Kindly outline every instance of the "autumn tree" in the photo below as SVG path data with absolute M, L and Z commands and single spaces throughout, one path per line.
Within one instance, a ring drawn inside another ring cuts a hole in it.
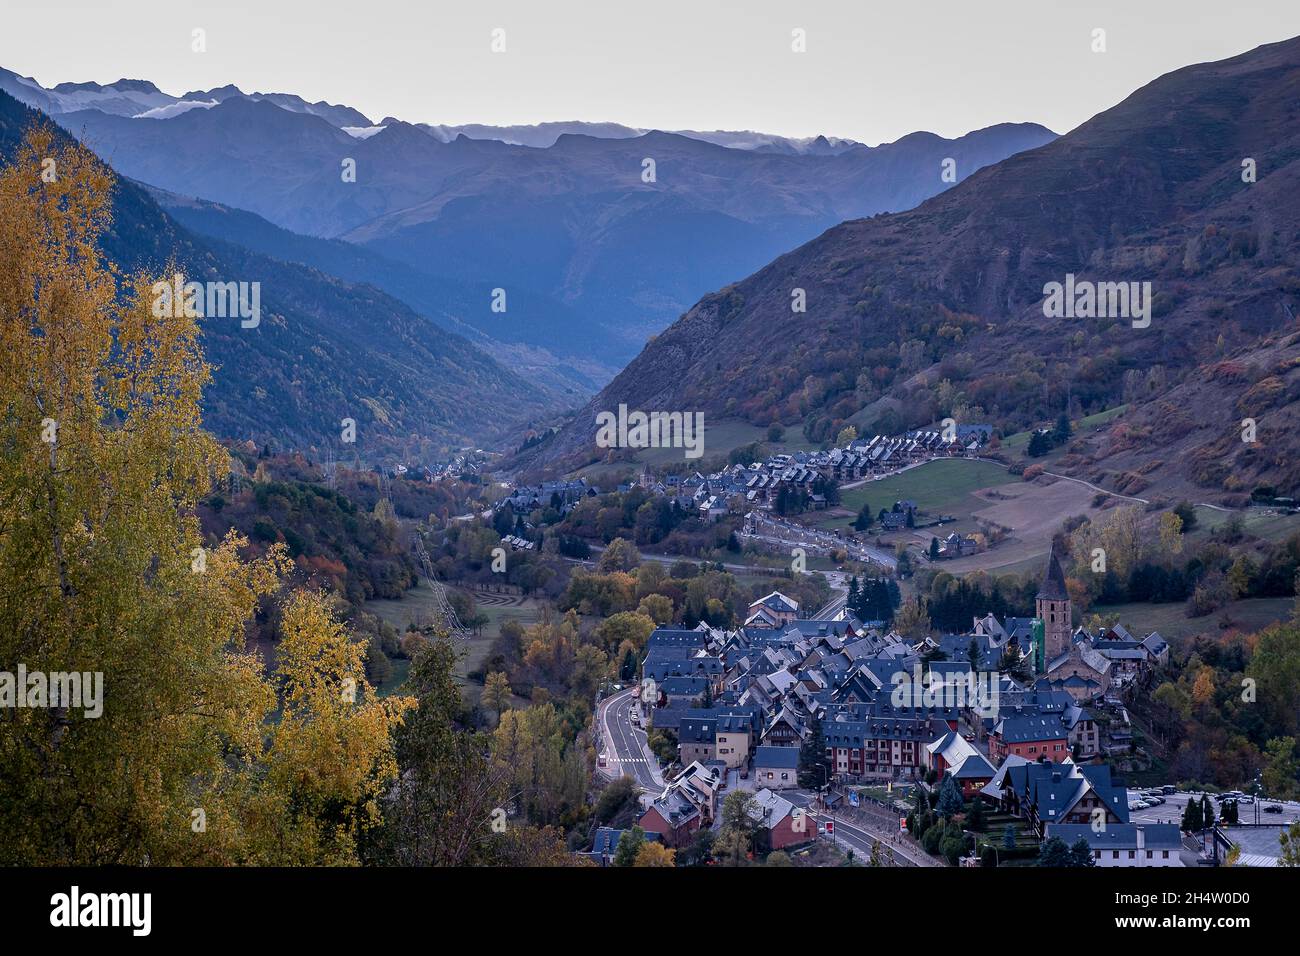
M 509 705 L 513 692 L 506 674 L 498 671 L 494 671 L 488 674 L 485 680 L 484 690 L 481 698 L 483 705 L 495 712 L 499 717 Z
M 85 673 L 102 683 L 102 708 L 73 707 L 68 700 L 8 712 L 0 725 L 0 863 L 119 864 L 356 863 L 358 843 L 379 824 L 378 798 L 396 777 L 391 735 L 406 702 L 376 700 L 364 677 L 363 653 L 319 594 L 276 595 L 290 566 L 282 546 L 272 543 L 250 560 L 247 540 L 233 533 L 218 542 L 202 538 L 195 509 L 229 467 L 229 457 L 202 427 L 199 401 L 212 373 L 200 348 L 196 309 L 160 290 L 174 290 L 172 269 L 159 287 L 150 276 L 120 274 L 100 257 L 99 240 L 110 225 L 111 173 L 89 152 L 46 126 L 33 130 L 0 178 L 0 646 L 0 661 L 20 661 L 31 671 Z M 275 674 L 244 644 L 259 605 L 276 610 L 281 641 Z
M 647 841 L 640 846 L 635 857 L 633 867 L 674 867 L 676 851 L 665 846 L 659 842 Z

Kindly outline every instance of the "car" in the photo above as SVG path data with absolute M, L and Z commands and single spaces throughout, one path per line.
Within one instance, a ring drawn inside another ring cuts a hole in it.
M 1177 793 L 1177 787 L 1170 785 L 1165 785 L 1160 788 L 1164 795 L 1171 795 Z
M 1247 795 L 1238 799 L 1238 803 L 1245 805 L 1251 805 L 1255 803 L 1254 796 Z
M 1128 803 L 1128 808 L 1130 811 L 1135 810 L 1145 809 L 1149 807 L 1149 804 L 1142 800 L 1133 800 Z
M 1163 796 L 1149 795 L 1144 798 L 1144 801 L 1150 806 L 1154 806 L 1162 804 L 1166 802 Z
M 1269 813 L 1283 813 L 1283 808 L 1279 805 L 1273 804 L 1275 805 L 1269 805 L 1264 807 L 1264 812 Z

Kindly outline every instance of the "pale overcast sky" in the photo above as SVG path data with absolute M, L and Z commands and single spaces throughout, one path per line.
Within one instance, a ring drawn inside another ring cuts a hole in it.
M 144 77 L 171 94 L 233 83 L 245 91 L 286 92 L 353 106 L 377 120 L 389 114 L 413 122 L 506 124 L 578 119 L 666 129 L 751 129 L 792 136 L 829 134 L 877 144 L 921 128 L 949 136 L 1005 121 L 1036 121 L 1064 133 L 1162 73 L 1192 63 L 1220 59 L 1300 33 L 1299 0 L 657 0 L 0 0 L 0 65 L 43 83 Z M 206 29 L 207 52 L 191 52 L 191 30 Z M 490 52 L 492 29 L 505 29 L 506 53 Z M 806 53 L 792 53 L 792 29 L 806 30 Z M 1093 29 L 1106 30 L 1106 53 L 1091 52 Z

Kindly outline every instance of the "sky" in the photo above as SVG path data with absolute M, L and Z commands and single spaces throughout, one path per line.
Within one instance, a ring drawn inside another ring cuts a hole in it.
M 1001 122 L 1037 122 L 1064 133 L 1163 73 L 1190 64 L 1223 58 L 1300 34 L 1299 0 L 725 0 L 110 0 L 0 0 L 0 66 L 50 86 L 63 81 L 146 79 L 175 94 L 234 83 L 246 92 L 285 92 L 355 107 L 375 121 L 390 115 L 409 122 L 519 124 L 565 120 L 610 121 L 652 129 L 748 129 L 789 136 L 838 135 L 875 145 L 921 129 L 949 137 Z M 206 51 L 192 50 L 193 30 L 205 30 Z M 492 52 L 493 30 L 504 30 L 505 52 Z M 795 30 L 804 30 L 805 52 L 793 50 Z M 1096 30 L 1104 30 L 1105 51 L 1094 52 Z

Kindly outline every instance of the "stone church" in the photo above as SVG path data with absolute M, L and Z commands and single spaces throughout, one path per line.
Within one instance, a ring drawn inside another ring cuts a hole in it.
M 1067 691 L 1077 701 L 1085 701 L 1104 695 L 1109 688 L 1111 661 L 1087 645 L 1073 642 L 1072 606 L 1055 543 L 1053 542 L 1045 572 L 1036 599 L 1036 615 L 1043 622 L 1046 669 L 1046 677 L 1053 688 Z

